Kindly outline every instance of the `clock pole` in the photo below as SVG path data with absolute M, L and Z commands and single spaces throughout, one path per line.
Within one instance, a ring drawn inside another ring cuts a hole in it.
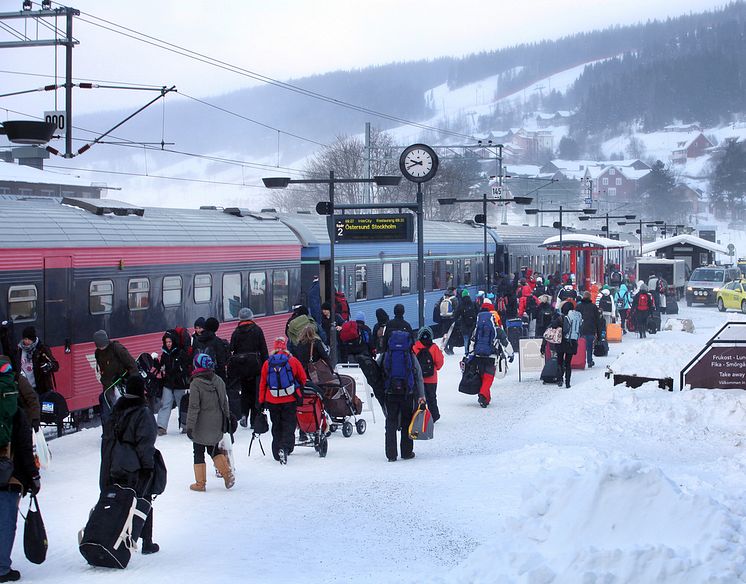
M 418 182 L 417 185 L 417 238 L 418 272 L 417 276 L 418 282 L 418 317 L 420 330 L 425 326 L 424 309 L 425 277 L 424 254 L 424 208 L 422 187 L 422 183 Z

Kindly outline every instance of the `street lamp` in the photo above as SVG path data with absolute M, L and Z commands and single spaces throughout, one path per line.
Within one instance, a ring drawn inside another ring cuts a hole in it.
M 371 179 L 365 178 L 335 178 L 334 171 L 330 170 L 328 179 L 292 179 L 288 177 L 269 177 L 261 179 L 266 188 L 273 189 L 287 188 L 291 184 L 327 184 L 329 189 L 329 202 L 319 202 L 316 209 L 318 213 L 331 216 L 331 229 L 327 229 L 330 241 L 330 275 L 332 294 L 330 313 L 331 326 L 330 331 L 330 350 L 332 363 L 336 365 L 337 351 L 337 340 L 334 327 L 336 326 L 336 304 L 334 300 L 335 283 L 335 260 L 334 213 L 335 209 L 334 190 L 335 184 L 356 184 L 373 183 L 380 187 L 391 186 L 399 186 L 402 176 L 375 176 Z
M 533 197 L 519 196 L 508 198 L 488 198 L 487 194 L 483 193 L 482 198 L 438 198 L 439 205 L 452 205 L 456 203 L 482 203 L 482 214 L 475 217 L 475 222 L 483 224 L 483 236 L 484 270 L 486 291 L 488 291 L 490 283 L 489 266 L 489 261 L 487 249 L 487 203 L 507 203 L 514 202 L 520 205 L 528 205 L 533 201 Z
M 560 274 L 563 274 L 563 259 L 562 255 L 563 251 L 563 223 L 562 219 L 563 213 L 581 213 L 587 215 L 593 215 L 597 213 L 597 209 L 592 208 L 576 209 L 564 209 L 561 204 L 557 209 L 541 209 L 535 208 L 525 209 L 525 213 L 529 215 L 534 215 L 546 213 L 559 213 L 559 221 L 553 225 L 559 229 L 559 262 Z

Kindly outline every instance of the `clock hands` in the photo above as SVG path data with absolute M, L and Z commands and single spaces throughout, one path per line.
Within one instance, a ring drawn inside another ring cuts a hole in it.
M 419 160 L 421 161 L 409 161 L 412 163 L 407 166 L 408 169 L 412 169 L 414 166 L 419 165 L 421 166 L 423 163 L 423 161 Z

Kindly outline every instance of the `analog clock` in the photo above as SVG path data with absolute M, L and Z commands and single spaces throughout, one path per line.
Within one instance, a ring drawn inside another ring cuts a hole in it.
M 423 144 L 415 144 L 406 148 L 401 154 L 399 163 L 401 171 L 405 178 L 411 181 L 420 183 L 430 181 L 435 175 L 438 168 L 438 157 L 434 150 L 428 146 Z

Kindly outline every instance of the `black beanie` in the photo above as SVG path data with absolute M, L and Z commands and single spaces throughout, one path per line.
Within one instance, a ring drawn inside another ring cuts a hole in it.
M 205 322 L 206 322 L 204 317 L 200 317 L 196 319 L 194 323 L 194 327 L 197 328 L 195 327 L 205 328 Z
M 210 317 L 206 319 L 204 327 L 205 329 L 214 333 L 217 333 L 219 326 L 219 322 L 215 317 Z
M 395 317 L 402 317 L 404 314 L 405 310 L 403 304 L 396 304 L 394 307 L 394 313 Z
M 321 310 L 331 310 L 331 303 L 329 302 L 325 302 L 321 304 Z
M 125 394 L 123 395 L 126 397 L 144 397 L 145 390 L 145 386 L 143 378 L 139 375 L 135 374 L 137 375 L 132 375 L 127 378 Z
M 28 326 L 23 329 L 22 334 L 22 338 L 26 338 L 31 340 L 34 341 L 37 337 L 36 330 L 34 326 Z

